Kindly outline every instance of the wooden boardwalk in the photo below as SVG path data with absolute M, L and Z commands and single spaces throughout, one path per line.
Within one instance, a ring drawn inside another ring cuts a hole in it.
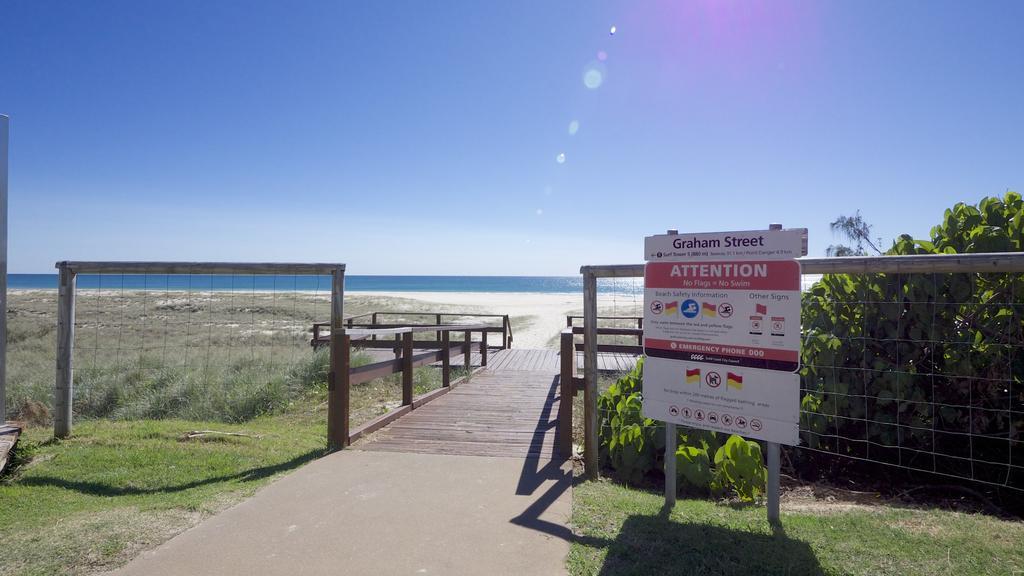
M 553 458 L 557 456 L 556 437 L 559 396 L 559 352 L 552 349 L 508 349 L 494 352 L 489 357 L 487 367 L 447 394 L 416 409 L 354 445 L 358 450 L 534 458 Z M 617 358 L 612 355 L 601 355 L 606 366 L 627 369 L 635 363 L 635 358 Z

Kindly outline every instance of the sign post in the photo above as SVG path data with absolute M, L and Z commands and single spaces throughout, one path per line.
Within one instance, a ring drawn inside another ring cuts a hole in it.
M 7 254 L 8 244 L 7 240 L 8 222 L 8 153 L 9 119 L 6 115 L 0 114 L 0 427 L 6 422 L 6 358 L 8 297 L 7 290 Z
M 794 260 L 806 252 L 806 230 L 784 230 L 773 224 L 770 230 L 692 234 L 673 233 L 649 237 L 645 241 L 645 291 L 643 412 L 646 417 L 677 424 L 767 441 L 769 521 L 778 522 L 779 444 L 798 444 L 799 390 L 800 334 L 800 265 Z M 674 502 L 675 435 L 666 439 L 666 502 Z

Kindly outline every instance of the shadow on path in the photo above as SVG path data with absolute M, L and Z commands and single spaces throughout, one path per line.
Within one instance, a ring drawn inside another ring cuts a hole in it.
M 30 477 L 19 480 L 19 484 L 30 486 L 53 486 L 76 491 L 90 495 L 111 497 L 180 492 L 205 485 L 237 480 L 248 482 L 259 480 L 278 473 L 300 467 L 304 464 L 324 455 L 324 450 L 317 448 L 282 463 L 245 470 L 234 474 L 212 477 L 176 485 L 151 488 L 126 487 L 94 482 L 69 480 L 48 476 Z
M 574 539 L 571 530 L 566 526 L 541 519 L 540 516 L 572 486 L 572 469 L 557 454 L 553 458 L 545 460 L 543 466 L 539 457 L 530 457 L 524 460 L 516 491 L 516 495 L 531 495 L 546 482 L 554 480 L 553 484 L 520 515 L 510 520 L 514 524 L 549 534 L 570 542 Z M 556 375 L 550 384 L 545 404 L 537 423 L 531 442 L 530 453 L 540 453 L 546 433 L 557 434 L 557 417 L 552 421 L 552 416 L 559 398 L 558 394 L 560 377 Z

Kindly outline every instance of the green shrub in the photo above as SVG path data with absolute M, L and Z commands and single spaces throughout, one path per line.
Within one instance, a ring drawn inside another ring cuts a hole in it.
M 1024 321 L 1024 285 L 1019 274 L 892 274 L 826 275 L 803 296 L 802 325 L 804 331 L 801 436 L 805 446 L 851 456 L 1019 486 L 1024 478 L 1008 476 L 1006 466 L 991 463 L 1009 462 L 1014 415 L 1024 407 L 1022 328 Z M 887 254 L 896 255 L 1016 251 L 1024 250 L 1024 204 L 1020 195 L 1009 191 L 1003 198 L 985 198 L 976 206 L 960 203 L 945 211 L 942 223 L 933 228 L 927 241 L 900 235 Z M 979 435 L 975 440 L 966 439 L 966 433 Z M 806 451 L 800 457 L 815 458 Z
M 599 428 L 599 458 L 602 466 L 611 469 L 620 480 L 636 484 L 643 482 L 651 476 L 664 473 L 665 424 L 642 416 L 642 400 L 643 358 L 632 371 L 621 378 L 598 398 Z M 759 444 L 734 435 L 727 436 L 708 431 L 677 427 L 678 433 L 676 457 L 676 468 L 679 487 L 708 494 L 719 495 L 731 492 L 743 500 L 751 501 L 764 492 L 766 473 Z

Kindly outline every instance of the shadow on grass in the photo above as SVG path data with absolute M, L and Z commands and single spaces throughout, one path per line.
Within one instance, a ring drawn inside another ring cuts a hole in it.
M 323 449 L 314 449 L 282 463 L 249 469 L 233 474 L 218 476 L 175 485 L 152 488 L 124 487 L 95 482 L 69 480 L 50 476 L 40 476 L 21 479 L 18 483 L 27 486 L 51 486 L 80 492 L 87 495 L 113 497 L 175 493 L 207 485 L 237 480 L 243 482 L 257 481 L 275 474 L 297 468 L 325 454 Z
M 670 519 L 668 507 L 656 515 L 634 515 L 627 518 L 615 540 L 579 536 L 576 540 L 580 545 L 607 551 L 599 574 L 605 576 L 663 574 L 742 575 L 778 574 L 783 575 L 820 575 L 825 573 L 809 545 L 802 541 L 790 539 L 780 527 L 771 536 L 704 524 L 696 524 Z

